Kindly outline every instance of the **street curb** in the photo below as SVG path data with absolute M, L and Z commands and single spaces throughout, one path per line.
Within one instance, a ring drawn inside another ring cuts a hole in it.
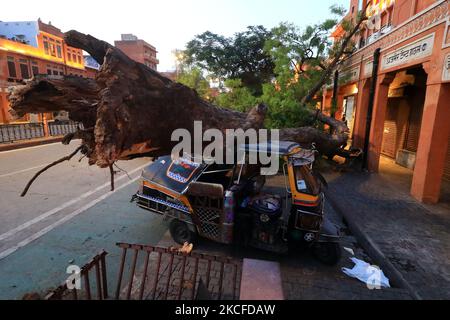
M 356 237 L 363 248 L 374 261 L 377 265 L 378 264 L 395 286 L 402 288 L 407 290 L 413 299 L 418 300 L 424 300 L 419 294 L 409 283 L 403 276 L 399 270 L 391 263 L 378 246 L 367 233 L 363 231 L 359 226 L 345 210 L 330 196 L 329 192 L 326 192 L 327 199 L 335 211 L 345 219 L 352 234 Z
M 0 152 L 13 150 L 26 148 L 36 146 L 60 142 L 62 141 L 63 137 L 57 137 L 53 138 L 36 140 L 25 141 L 16 143 L 4 144 L 0 144 Z

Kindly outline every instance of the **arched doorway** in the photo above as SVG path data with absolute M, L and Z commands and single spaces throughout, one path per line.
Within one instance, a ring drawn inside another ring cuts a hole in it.
M 418 146 L 426 91 L 426 87 L 427 75 L 421 67 L 398 72 L 390 86 L 389 91 L 386 114 L 384 124 L 383 139 L 381 151 L 382 155 L 393 160 L 399 165 L 409 169 L 413 171 L 415 164 L 415 158 Z
M 411 186 L 414 170 L 422 120 L 426 91 L 427 75 L 421 66 L 406 70 L 402 70 L 397 72 L 394 79 L 390 85 L 385 116 L 380 160 L 379 165 L 379 173 L 403 190 L 409 193 Z

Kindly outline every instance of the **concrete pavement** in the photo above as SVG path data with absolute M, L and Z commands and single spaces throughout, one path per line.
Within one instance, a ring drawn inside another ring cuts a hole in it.
M 93 166 L 88 166 L 86 158 L 79 162 L 76 156 L 69 162 L 64 162 L 42 174 L 34 183 L 26 197 L 20 197 L 20 193 L 30 178 L 47 164 L 68 154 L 77 147 L 77 142 L 73 142 L 70 146 L 64 146 L 60 144 L 54 144 L 4 152 L 0 153 L 0 197 L 1 209 L 0 220 L 0 258 L 4 257 L 3 252 L 11 247 L 13 243 L 18 243 L 76 210 L 102 196 L 110 190 L 109 181 L 109 171 Z M 134 161 L 119 163 L 120 167 L 129 172 L 131 179 L 137 178 L 145 165 L 149 163 L 149 159 L 139 159 Z M 125 173 L 121 172 L 116 175 L 117 187 L 130 181 Z
M 78 146 L 76 141 L 69 146 L 54 144 L 4 152 L 0 153 L 0 201 L 1 205 L 0 218 L 0 299 L 10 299 L 19 298 L 28 291 L 45 291 L 48 287 L 59 284 L 65 277 L 65 269 L 70 261 L 82 265 L 103 248 L 111 252 L 109 259 L 114 259 L 115 242 L 157 243 L 167 228 L 161 219 L 139 209 L 129 202 L 131 195 L 136 191 L 138 178 L 144 166 L 149 163 L 149 159 L 140 159 L 119 163 L 119 167 L 127 171 L 130 178 L 122 171 L 116 175 L 116 193 L 109 192 L 109 171 L 87 166 L 86 159 L 79 162 L 77 158 L 59 165 L 44 173 L 31 188 L 29 194 L 23 199 L 19 195 L 28 180 L 45 165 L 68 154 Z M 114 273 L 114 267 L 109 272 Z
M 352 268 L 353 264 L 349 258 L 353 256 L 343 249 L 341 262 L 335 266 L 325 266 L 314 258 L 309 251 L 301 251 L 287 255 L 280 255 L 250 248 L 244 248 L 240 246 L 230 246 L 218 244 L 201 238 L 195 249 L 199 252 L 203 252 L 214 255 L 223 255 L 240 259 L 246 258 L 280 262 L 283 291 L 287 300 L 404 300 L 412 299 L 407 290 L 399 288 L 392 288 L 377 290 L 369 290 L 365 284 L 342 273 L 341 267 Z M 373 261 L 363 249 L 358 241 L 351 233 L 346 226 L 341 215 L 337 213 L 327 200 L 325 209 L 325 213 L 330 220 L 339 227 L 342 235 L 341 242 L 342 246 L 353 250 L 357 258 L 374 265 Z M 267 180 L 265 191 L 269 193 L 284 193 L 284 177 L 278 176 Z M 164 247 L 177 246 L 167 232 L 158 245 Z
M 135 186 L 131 185 L 114 194 L 105 201 L 99 203 L 68 222 L 59 226 L 48 233 L 0 261 L 0 299 L 20 299 L 26 292 L 37 292 L 43 295 L 48 290 L 60 284 L 67 278 L 66 269 L 69 265 L 75 265 L 82 266 L 103 249 L 108 252 L 107 260 L 108 282 L 112 293 L 117 277 L 121 251 L 115 246 L 116 242 L 144 243 L 145 244 L 156 245 L 167 230 L 167 226 L 161 218 L 146 212 L 129 203 L 129 196 L 136 190 Z
M 60 284 L 67 276 L 65 269 L 69 264 L 83 265 L 102 249 L 109 251 L 107 259 L 109 286 L 113 288 L 117 276 L 120 251 L 114 243 L 121 242 L 168 246 L 172 244 L 167 238 L 167 224 L 159 217 L 129 204 L 130 196 L 136 191 L 138 178 L 143 167 L 148 164 L 149 159 L 140 159 L 118 164 L 129 173 L 131 180 L 123 172 L 116 175 L 116 193 L 109 192 L 109 172 L 95 167 L 89 167 L 84 159 L 81 163 L 75 158 L 52 169 L 38 179 L 27 197 L 20 199 L 19 194 L 30 177 L 43 166 L 70 153 L 78 144 L 74 142 L 69 146 L 54 144 L 0 153 L 0 265 L 0 299 L 20 299 L 26 292 L 38 292 L 43 294 L 52 287 Z M 408 293 L 400 289 L 391 289 L 376 291 L 369 290 L 364 284 L 343 274 L 340 267 L 353 267 L 346 252 L 340 264 L 335 267 L 324 267 L 307 253 L 282 257 L 255 250 L 224 246 L 204 241 L 195 250 L 233 256 L 280 261 L 284 291 L 287 299 L 410 299 Z M 372 262 L 358 242 L 346 228 L 341 216 L 328 204 L 326 210 L 330 218 L 339 225 L 344 233 L 343 245 L 354 250 L 358 258 Z M 283 179 L 273 178 L 268 183 L 268 192 L 283 185 Z
M 441 206 L 436 212 L 413 199 L 407 192 L 403 192 L 395 182 L 390 181 L 388 177 L 376 174 L 359 173 L 335 174 L 326 175 L 329 183 L 328 197 L 336 208 L 344 217 L 353 232 L 358 233 L 359 239 L 378 265 L 382 267 L 385 273 L 399 284 L 410 290 L 411 295 L 418 299 L 448 299 L 450 295 L 450 219 L 448 213 L 443 215 Z
M 0 143 L 0 152 L 19 149 L 48 144 L 61 142 L 63 140 L 63 136 L 50 136 L 52 137 L 36 138 L 28 140 L 24 140 L 16 141 L 12 142 Z

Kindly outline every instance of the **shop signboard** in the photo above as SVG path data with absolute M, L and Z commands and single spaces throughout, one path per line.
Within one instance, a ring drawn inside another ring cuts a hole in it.
M 434 33 L 429 35 L 414 42 L 404 46 L 392 52 L 385 54 L 382 59 L 381 66 L 381 70 L 386 70 L 395 67 L 410 63 L 416 60 L 424 58 L 432 55 L 434 45 L 435 35 Z
M 371 77 L 373 72 L 373 61 L 367 61 L 364 65 L 364 77 Z
M 359 80 L 360 74 L 360 66 L 358 65 L 359 66 L 350 69 L 344 70 L 341 73 L 340 71 L 339 80 L 344 84 L 349 83 L 356 82 Z

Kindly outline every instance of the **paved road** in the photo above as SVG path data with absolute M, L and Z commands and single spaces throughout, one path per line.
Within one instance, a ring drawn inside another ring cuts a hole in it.
M 111 258 L 120 251 L 114 247 L 117 241 L 136 243 L 157 243 L 168 227 L 161 219 L 144 211 L 129 203 L 130 196 L 136 191 L 138 179 L 143 167 L 151 161 L 147 158 L 118 163 L 119 167 L 129 173 L 119 172 L 116 176 L 116 192 L 110 192 L 109 171 L 88 166 L 86 159 L 79 162 L 79 157 L 63 163 L 43 174 L 34 184 L 25 198 L 21 198 L 20 194 L 27 181 L 39 170 L 49 163 L 68 154 L 78 146 L 76 141 L 69 146 L 54 144 L 0 153 L 0 299 L 11 298 L 19 298 L 25 293 L 31 291 L 44 291 L 64 279 L 64 271 L 69 262 L 82 265 L 103 248 L 111 252 Z
M 369 290 L 365 284 L 344 274 L 341 268 L 354 268 L 350 258 L 354 256 L 367 262 L 373 264 L 370 258 L 364 251 L 347 228 L 341 216 L 326 201 L 325 213 L 330 220 L 340 228 L 342 236 L 341 243 L 342 247 L 353 250 L 354 255 L 342 249 L 342 258 L 339 264 L 335 266 L 326 266 L 317 261 L 308 251 L 293 253 L 286 255 L 278 255 L 248 248 L 225 246 L 205 240 L 200 241 L 196 249 L 202 252 L 219 255 L 224 255 L 241 259 L 249 258 L 280 262 L 283 289 L 286 299 L 293 300 L 394 300 L 412 299 L 405 289 L 393 288 L 378 290 Z M 268 179 L 265 190 L 269 193 L 284 193 L 284 179 L 280 176 Z M 176 245 L 167 233 L 158 245 L 165 247 Z
M 149 163 L 150 159 L 141 159 L 120 163 L 118 165 L 129 173 L 130 178 L 122 172 L 116 175 L 116 193 L 109 192 L 109 171 L 87 166 L 86 160 L 78 161 L 78 157 L 61 164 L 41 176 L 32 187 L 27 197 L 21 199 L 19 195 L 26 183 L 36 171 L 56 159 L 68 154 L 78 146 L 75 141 L 69 146 L 56 144 L 0 153 L 0 299 L 19 299 L 27 292 L 45 293 L 48 289 L 59 284 L 66 278 L 65 269 L 70 264 L 83 265 L 102 249 L 108 250 L 108 279 L 116 280 L 120 251 L 114 243 L 121 242 L 168 246 L 172 244 L 167 238 L 167 223 L 157 216 L 146 212 L 129 203 L 130 197 L 136 190 L 138 178 L 143 167 Z M 197 250 L 240 257 L 247 257 L 280 261 L 282 269 L 283 285 L 287 299 L 401 299 L 408 298 L 405 292 L 397 289 L 383 290 L 379 292 L 368 290 L 365 285 L 344 275 L 340 270 L 341 266 L 352 267 L 346 252 L 340 266 L 330 267 L 323 266 L 306 253 L 297 256 L 281 257 L 257 251 L 223 246 L 205 241 L 198 246 Z M 358 257 L 370 261 L 350 234 L 344 238 L 344 245 L 353 249 Z M 327 206 L 327 214 L 345 230 L 345 225 L 331 207 Z M 268 182 L 269 187 L 276 187 L 284 183 L 275 179 Z

